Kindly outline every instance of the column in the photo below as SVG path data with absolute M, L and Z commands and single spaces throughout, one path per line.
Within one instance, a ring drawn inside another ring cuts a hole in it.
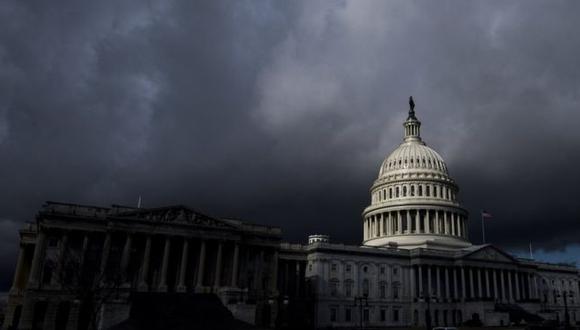
M 444 214 L 443 225 L 444 223 L 443 233 L 446 235 L 448 235 L 448 226 L 449 228 L 448 223 L 448 212 L 445 211 Z
M 110 251 L 111 243 L 111 234 L 107 231 L 103 245 L 103 250 L 101 259 L 100 270 L 101 275 L 105 272 L 108 259 Z
M 457 271 L 457 267 L 454 267 L 452 268 L 453 274 L 454 291 L 453 298 L 455 299 L 459 298 L 458 289 Z
M 163 255 L 161 273 L 160 278 L 160 282 L 158 288 L 159 291 L 167 291 L 167 285 L 166 281 L 169 258 L 170 248 L 171 242 L 170 237 L 166 237 L 164 247 L 164 251 Z
M 403 233 L 402 228 L 402 216 L 401 211 L 397 211 L 397 231 L 400 236 Z
M 205 261 L 206 247 L 206 243 L 204 239 L 202 239 L 200 243 L 199 263 L 198 266 L 197 279 L 196 288 L 200 288 L 203 287 L 203 282 Z
M 40 275 L 42 267 L 42 263 L 44 258 L 46 236 L 42 228 L 40 228 L 40 232 L 38 233 L 37 237 L 31 269 L 27 288 L 34 288 L 39 286 L 40 282 Z
M 420 233 L 420 220 L 421 222 L 420 215 L 420 210 L 418 209 L 414 212 L 416 212 L 415 217 L 415 222 L 416 228 L 415 232 L 418 233 Z
M 238 268 L 239 256 L 239 244 L 236 242 L 234 245 L 233 262 L 231 284 L 232 287 L 237 287 Z
M 126 239 L 123 249 L 121 260 L 121 275 L 123 279 L 123 282 L 127 282 L 129 280 L 128 275 L 128 267 L 130 258 L 132 242 L 132 237 L 130 233 L 128 233 Z
M 533 292 L 532 281 L 532 277 L 530 273 L 526 273 L 527 280 L 528 284 L 528 298 L 531 299 L 533 298 Z
M 520 289 L 519 272 L 516 271 L 514 274 L 515 280 L 515 292 L 516 300 L 521 300 L 522 298 L 520 294 Z
M 486 290 L 486 297 L 489 298 L 490 296 L 490 288 L 489 273 L 489 269 L 485 268 L 484 270 L 485 274 Z
M 507 277 L 506 277 L 508 284 L 508 290 L 509 294 L 508 299 L 511 303 L 514 299 L 514 297 L 512 287 L 512 274 L 511 270 L 507 270 Z
M 483 297 L 483 293 L 481 273 L 481 268 L 477 268 L 477 272 L 478 286 L 478 296 L 479 298 Z
M 440 227 L 439 220 L 440 222 L 439 213 L 441 213 L 437 210 L 435 213 L 435 221 L 434 225 L 435 229 L 435 234 L 440 234 Z
M 427 270 L 427 296 L 431 297 L 433 294 L 432 277 L 431 270 L 431 266 L 428 265 L 426 266 Z
M 474 298 L 475 297 L 474 282 L 473 268 L 471 267 L 469 267 L 469 273 L 470 291 L 470 298 Z
M 501 291 L 502 301 L 507 300 L 504 280 L 504 270 L 500 269 L 499 272 L 500 277 L 500 281 Z
M 149 262 L 151 246 L 151 236 L 147 236 L 145 246 L 141 268 L 139 276 L 139 283 L 138 287 L 139 291 L 146 291 L 148 287 L 147 283 L 147 279 L 149 268 Z
M 68 236 L 65 232 L 62 236 L 60 243 L 59 250 L 58 262 L 55 271 L 54 275 L 51 280 L 51 285 L 59 284 L 61 286 L 63 285 L 65 280 L 63 277 L 64 273 L 63 268 L 66 262 L 65 257 L 66 252 L 68 243 Z
M 407 229 L 407 233 L 410 234 L 411 232 L 412 227 L 411 222 L 410 210 L 406 210 Z
M 425 210 L 425 232 L 427 233 L 431 233 L 430 222 L 430 210 Z
M 22 270 L 24 262 L 24 256 L 25 250 L 22 243 L 20 243 L 19 246 L 19 250 L 17 262 L 12 286 L 10 290 L 10 295 L 13 295 L 19 293 L 22 288 L 21 278 L 22 274 Z M 6 315 L 7 317 L 10 315 Z
M 189 249 L 189 241 L 187 238 L 183 238 L 181 258 L 179 273 L 178 284 L 176 290 L 178 292 L 185 292 L 186 290 L 185 282 L 187 266 L 188 257 Z
M 461 268 L 461 274 L 462 292 L 462 297 L 461 295 L 462 301 L 465 301 L 466 295 L 465 277 L 465 270 L 463 266 Z
M 453 236 L 457 236 L 456 233 L 455 223 L 457 218 L 458 217 L 452 217 L 451 222 L 451 233 Z
M 368 224 L 368 220 L 365 218 L 363 221 L 363 236 L 364 240 L 367 240 L 368 238 L 368 233 L 367 235 L 368 229 L 367 231 Z
M 217 249 L 216 266 L 215 270 L 214 287 L 218 288 L 221 284 L 221 280 L 222 252 L 222 242 L 218 240 Z
M 296 289 L 295 291 L 298 296 L 299 294 L 301 285 L 301 265 L 300 261 L 296 261 Z
M 419 289 L 419 296 L 423 295 L 425 294 L 423 290 L 423 286 L 422 271 L 422 266 L 420 265 L 418 265 L 418 269 Z
M 436 284 L 437 296 L 439 298 L 441 298 L 441 286 L 440 271 L 441 271 L 440 267 L 436 266 L 435 267 L 436 276 L 437 286 Z
M 411 284 L 410 288 L 411 294 L 411 298 L 412 300 L 416 297 L 415 292 L 416 291 L 415 282 L 416 275 L 415 274 L 415 269 L 412 265 L 410 268 L 410 280 Z
M 492 269 L 493 276 L 493 280 L 494 294 L 495 301 L 498 301 L 499 299 L 498 290 L 497 275 L 497 271 L 496 269 Z
M 444 267 L 445 273 L 445 296 L 448 300 L 450 298 L 449 275 L 449 267 L 445 266 L 447 267 Z

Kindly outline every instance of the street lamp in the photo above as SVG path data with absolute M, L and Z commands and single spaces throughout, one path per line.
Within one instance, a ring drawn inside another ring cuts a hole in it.
M 423 293 L 419 298 L 423 300 L 427 303 L 426 317 L 425 318 L 426 328 L 427 330 L 431 330 L 432 328 L 431 316 L 430 303 L 432 296 L 436 296 L 436 294 L 432 294 L 431 296 L 427 293 L 426 295 L 423 291 Z
M 359 319 L 360 329 L 363 329 L 363 306 L 368 308 L 368 293 L 366 293 L 362 296 L 358 296 L 354 297 L 354 307 L 359 307 Z

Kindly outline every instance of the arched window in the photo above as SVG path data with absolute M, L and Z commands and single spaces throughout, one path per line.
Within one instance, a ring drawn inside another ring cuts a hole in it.
M 407 193 L 407 186 L 405 186 L 407 185 L 403 186 L 402 196 L 405 197 L 406 197 Z
M 423 192 L 422 187 L 422 185 L 419 185 L 418 188 L 418 196 L 422 196 Z
M 428 197 L 430 196 L 430 187 L 428 184 L 426 187 L 425 195 Z
M 392 199 L 392 188 L 389 188 L 389 199 Z
M 416 186 L 412 185 L 410 187 L 410 196 L 415 196 L 415 187 Z
M 383 189 L 383 200 L 386 200 L 387 199 L 386 194 L 386 189 Z
M 395 194 L 398 199 L 399 196 L 399 189 L 398 185 L 395 189 Z

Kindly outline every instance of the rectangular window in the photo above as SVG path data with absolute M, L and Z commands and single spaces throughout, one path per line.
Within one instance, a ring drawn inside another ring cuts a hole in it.
M 346 283 L 345 284 L 345 294 L 347 297 L 351 297 L 352 293 L 352 282 L 348 282 Z
M 393 320 L 394 322 L 398 322 L 399 320 L 399 310 L 397 309 L 393 309 Z
M 386 311 L 385 309 L 381 309 L 380 312 L 380 320 L 381 322 L 385 322 L 386 320 Z
M 334 271 L 338 270 L 337 269 L 337 266 L 334 262 L 331 266 L 331 270 Z
M 349 272 L 351 271 L 351 265 L 346 265 L 346 271 Z
M 380 274 L 385 274 L 385 267 L 381 267 L 380 270 Z
M 363 320 L 364 322 L 368 322 L 369 320 L 369 309 L 364 309 L 363 314 Z
M 381 284 L 380 287 L 380 296 L 381 298 L 385 298 L 386 296 L 386 286 L 385 284 Z
M 330 314 L 330 321 L 332 322 L 336 322 L 337 320 L 337 310 L 334 306 L 332 309 L 331 307 Z
M 398 269 L 399 268 L 395 267 L 393 269 L 393 275 L 397 275 L 398 271 Z
M 345 321 L 347 322 L 351 322 L 351 310 L 350 308 L 346 308 L 345 311 Z

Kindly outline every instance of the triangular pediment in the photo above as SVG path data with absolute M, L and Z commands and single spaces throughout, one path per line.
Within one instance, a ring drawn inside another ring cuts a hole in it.
M 463 259 L 478 260 L 490 261 L 503 262 L 510 262 L 508 263 L 516 262 L 516 259 L 507 253 L 491 245 L 486 245 L 473 251 L 468 251 L 463 257 Z
M 230 228 L 236 228 L 235 226 L 223 220 L 209 216 L 188 207 L 180 205 L 172 206 L 156 208 L 143 208 L 124 211 L 116 214 L 115 217 L 120 218 L 145 220 L 155 222 L 162 223 L 181 224 L 207 227 Z

